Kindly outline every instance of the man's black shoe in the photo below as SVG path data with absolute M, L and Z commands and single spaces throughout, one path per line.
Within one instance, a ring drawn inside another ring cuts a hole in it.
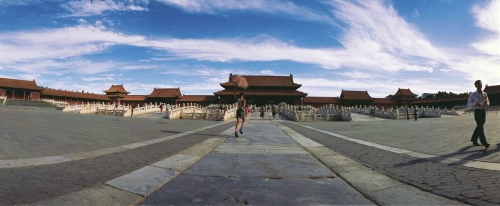
M 237 139 L 238 135 L 238 134 L 235 130 L 235 136 Z
M 490 145 L 491 144 L 486 144 L 484 145 L 486 149 L 488 149 Z
M 473 146 L 483 146 L 475 142 L 473 142 Z
M 243 133 L 242 128 L 240 128 L 239 131 L 242 135 Z

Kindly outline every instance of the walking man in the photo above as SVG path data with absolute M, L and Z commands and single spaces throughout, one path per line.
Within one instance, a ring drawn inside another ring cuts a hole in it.
M 474 118 L 477 125 L 472 135 L 471 140 L 474 146 L 482 146 L 477 143 L 478 137 L 484 147 L 487 149 L 491 145 L 487 143 L 486 138 L 484 132 L 484 127 L 486 115 L 485 109 L 490 103 L 488 97 L 486 93 L 482 91 L 482 80 L 478 80 L 474 83 L 477 90 L 471 93 L 467 105 L 474 108 Z
M 241 127 L 240 126 L 239 131 L 242 135 L 243 133 L 242 129 L 246 122 L 246 116 L 245 112 L 246 106 L 246 101 L 244 98 L 244 94 L 243 92 L 239 94 L 240 96 L 240 97 L 237 102 L 237 107 L 236 116 L 237 120 L 235 128 L 235 137 L 238 137 L 238 127 L 240 123 L 241 119 L 242 120 Z

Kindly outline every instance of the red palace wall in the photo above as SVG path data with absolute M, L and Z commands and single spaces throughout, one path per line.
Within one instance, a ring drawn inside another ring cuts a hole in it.
M 35 92 L 31 93 L 30 99 L 33 100 L 40 100 L 41 98 L 41 96 L 39 92 Z

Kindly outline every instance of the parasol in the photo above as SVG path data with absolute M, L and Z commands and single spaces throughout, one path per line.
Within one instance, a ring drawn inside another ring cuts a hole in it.
M 243 76 L 236 74 L 232 74 L 231 72 L 230 77 L 230 81 L 236 84 L 236 86 L 234 89 L 234 96 L 236 96 L 236 87 L 238 87 L 245 89 L 249 86 L 246 80 Z

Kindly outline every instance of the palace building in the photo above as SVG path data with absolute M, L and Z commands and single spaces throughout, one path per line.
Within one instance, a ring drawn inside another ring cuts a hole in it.
M 180 88 L 156 88 L 148 95 L 130 95 L 123 85 L 113 85 L 102 94 L 95 94 L 87 92 L 70 91 L 40 87 L 36 84 L 35 79 L 31 81 L 5 78 L 0 78 L 0 95 L 10 99 L 33 100 L 47 99 L 67 102 L 71 104 L 79 103 L 112 102 L 142 105 L 146 103 L 162 103 L 173 104 L 193 103 L 205 106 L 212 104 L 233 104 L 240 92 L 244 92 L 248 104 L 254 104 L 258 106 L 266 104 L 277 104 L 282 102 L 293 105 L 311 105 L 315 107 L 320 107 L 325 105 L 352 106 L 374 106 L 387 108 L 405 106 L 428 106 L 452 108 L 457 105 L 465 105 L 468 99 L 468 95 L 457 96 L 444 98 L 436 98 L 416 99 L 417 95 L 409 89 L 398 89 L 395 94 L 385 98 L 372 98 L 367 91 L 342 90 L 339 97 L 307 97 L 308 94 L 297 90 L 303 85 L 294 82 L 293 75 L 288 76 L 248 75 L 243 75 L 249 85 L 247 89 L 238 88 L 228 77 L 228 81 L 220 84 L 223 89 L 213 93 L 215 95 L 183 95 Z M 500 85 L 486 86 L 484 90 L 488 95 L 492 105 L 500 105 Z
M 36 84 L 35 80 L 31 81 L 13 79 L 5 78 L 0 78 L 0 96 L 5 96 L 9 99 L 32 100 L 38 100 L 41 98 L 40 94 L 43 89 L 45 88 L 41 88 Z
M 236 84 L 231 81 L 229 77 L 227 82 L 219 84 L 225 89 L 214 93 L 215 96 L 219 99 L 219 103 L 224 104 L 230 104 L 235 102 L 240 92 L 244 92 L 248 104 L 264 105 L 265 104 L 277 104 L 281 102 L 294 105 L 301 103 L 302 98 L 306 97 L 308 94 L 296 90 L 303 85 L 294 82 L 292 73 L 290 76 L 264 76 L 242 75 L 246 80 L 249 86 L 248 88 L 244 89 L 236 87 Z

